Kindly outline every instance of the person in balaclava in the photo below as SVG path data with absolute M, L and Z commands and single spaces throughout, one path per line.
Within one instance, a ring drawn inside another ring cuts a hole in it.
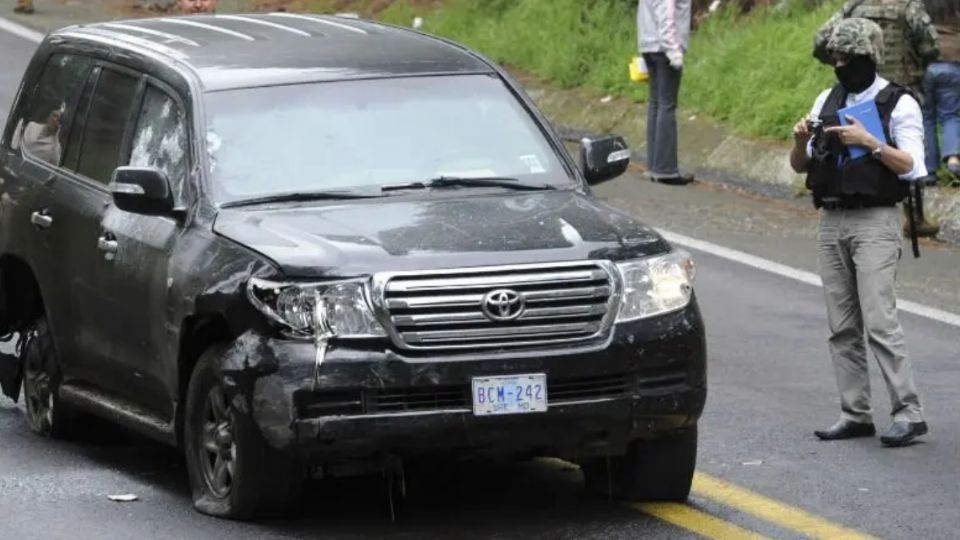
M 938 35 L 922 0 L 847 0 L 841 7 L 817 32 L 814 39 L 813 56 L 825 63 L 831 62 L 826 46 L 835 23 L 846 18 L 855 17 L 868 19 L 878 24 L 883 32 L 884 46 L 882 55 L 878 63 L 878 73 L 886 79 L 909 88 L 917 98 L 922 98 L 924 93 L 923 82 L 924 72 L 927 66 L 938 57 Z M 933 237 L 939 232 L 939 226 L 926 220 L 922 201 L 924 183 L 935 180 L 934 172 L 928 169 L 928 177 L 922 181 L 914 183 L 917 201 L 916 212 L 916 231 L 918 235 Z M 905 230 L 910 231 L 911 225 L 908 213 Z
M 825 45 L 839 84 L 819 95 L 809 116 L 796 123 L 793 133 L 795 143 L 789 161 L 796 172 L 805 173 L 815 206 L 820 210 L 818 242 L 819 269 L 823 285 L 830 332 L 828 343 L 840 395 L 841 411 L 839 422 L 814 434 L 823 441 L 873 436 L 876 432 L 873 421 L 867 351 L 871 351 L 879 364 L 892 402 L 892 423 L 880 440 L 886 446 L 906 446 L 928 432 L 896 308 L 895 280 L 902 247 L 902 232 L 897 205 L 909 193 L 909 183 L 925 177 L 924 132 L 921 107 L 905 88 L 878 75 L 877 67 L 883 57 L 883 35 L 880 26 L 865 18 L 847 18 L 836 22 Z M 856 118 L 845 114 L 846 125 L 841 125 L 840 109 L 870 102 L 875 104 L 884 132 L 873 134 Z M 849 150 L 857 146 L 866 153 L 854 159 Z

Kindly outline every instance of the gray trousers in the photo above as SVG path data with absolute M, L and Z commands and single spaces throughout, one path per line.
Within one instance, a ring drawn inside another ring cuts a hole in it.
M 650 88 L 646 132 L 647 162 L 651 175 L 655 178 L 670 178 L 679 176 L 678 159 L 678 135 L 676 113 L 682 71 L 671 67 L 665 53 L 645 53 L 643 57 L 648 69 Z
M 868 345 L 878 363 L 890 396 L 894 421 L 922 422 L 922 409 L 916 389 L 902 329 L 897 314 L 895 287 L 898 261 L 901 255 L 902 231 L 899 211 L 894 206 L 853 210 L 821 210 L 818 245 L 820 272 L 823 283 L 830 331 L 829 346 L 841 398 L 842 418 L 863 423 L 873 422 L 867 356 Z

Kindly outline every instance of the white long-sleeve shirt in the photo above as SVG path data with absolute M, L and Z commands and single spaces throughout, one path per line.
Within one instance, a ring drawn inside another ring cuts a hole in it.
M 641 53 L 652 53 L 673 51 L 682 53 L 687 50 L 690 38 L 692 9 L 691 0 L 639 0 L 637 16 L 638 36 L 638 48 Z
M 913 168 L 908 173 L 898 176 L 903 180 L 910 181 L 925 177 L 928 173 L 925 164 L 924 134 L 922 113 L 919 104 L 912 96 L 904 95 L 900 99 L 891 113 L 889 131 L 897 148 L 908 153 L 913 159 Z M 858 94 L 849 94 L 846 101 L 846 106 L 851 106 L 873 99 L 885 88 L 891 83 L 878 75 L 873 84 L 866 90 Z M 830 88 L 821 93 L 816 100 L 810 114 L 814 118 L 818 118 L 831 91 Z M 812 141 L 807 148 L 808 156 L 812 156 Z

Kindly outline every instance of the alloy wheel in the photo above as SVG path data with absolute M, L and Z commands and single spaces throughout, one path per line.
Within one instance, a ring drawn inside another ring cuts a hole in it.
M 227 402 L 221 386 L 215 386 L 208 394 L 205 402 L 198 451 L 203 475 L 210 490 L 216 497 L 225 498 L 229 496 L 235 479 L 237 456 L 237 446 L 235 440 L 234 410 Z
M 52 388 L 51 376 L 43 369 L 42 362 L 39 358 L 33 357 L 27 359 L 24 372 L 24 385 L 25 403 L 28 417 L 34 431 L 44 434 L 49 434 L 53 427 L 55 403 Z

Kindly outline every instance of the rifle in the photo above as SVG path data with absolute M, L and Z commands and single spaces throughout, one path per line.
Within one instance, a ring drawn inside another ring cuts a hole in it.
M 917 228 L 917 213 L 919 213 L 921 221 L 923 220 L 923 209 L 922 186 L 918 180 L 917 182 L 911 182 L 909 193 L 905 202 L 908 215 L 909 228 L 911 241 L 912 251 L 915 258 L 920 258 Z

